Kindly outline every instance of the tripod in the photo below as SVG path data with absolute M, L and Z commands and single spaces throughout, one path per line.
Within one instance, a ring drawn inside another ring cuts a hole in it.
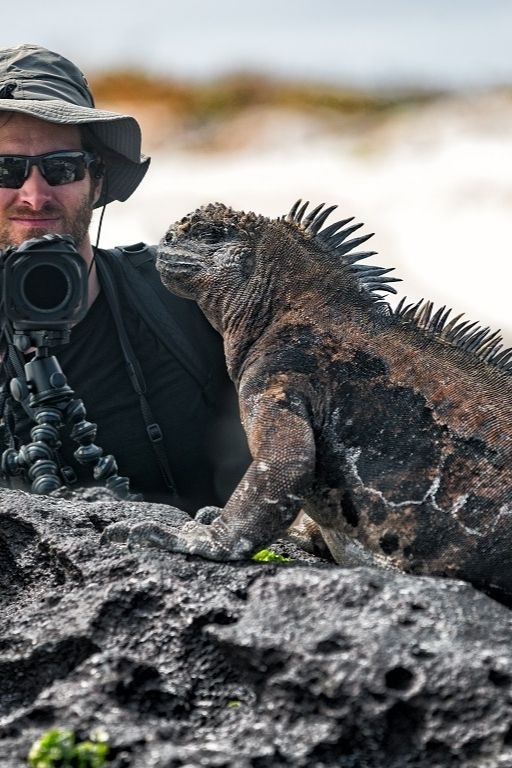
M 57 358 L 49 353 L 49 346 L 64 341 L 60 331 L 36 331 L 27 336 L 25 332 L 14 330 L 14 344 L 23 351 L 32 344 L 36 346 L 35 356 L 24 365 L 25 381 L 19 378 L 12 379 L 10 386 L 12 396 L 19 402 L 25 402 L 27 398 L 36 424 L 30 431 L 31 442 L 17 449 L 9 448 L 2 455 L 2 470 L 8 477 L 25 473 L 31 482 L 31 490 L 37 494 L 48 494 L 64 485 L 61 475 L 69 482 L 73 473 L 66 473 L 64 467 L 60 472 L 55 453 L 61 445 L 59 431 L 67 422 L 71 427 L 70 437 L 80 446 L 72 453 L 79 464 L 91 466 L 94 479 L 101 482 L 120 499 L 141 500 L 141 495 L 129 493 L 129 479 L 117 474 L 117 464 L 113 455 L 103 455 L 103 449 L 93 442 L 96 436 L 97 425 L 86 420 L 86 410 L 82 400 L 74 398 L 74 392 L 69 386 Z

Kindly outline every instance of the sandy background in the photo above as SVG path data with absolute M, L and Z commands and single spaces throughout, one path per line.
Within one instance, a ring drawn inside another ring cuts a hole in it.
M 351 215 L 366 223 L 366 231 L 374 231 L 373 248 L 380 253 L 372 261 L 395 269 L 404 282 L 397 285 L 399 298 L 405 294 L 413 300 L 426 296 L 493 327 L 502 329 L 508 344 L 512 344 L 512 319 L 510 311 L 512 176 L 512 96 L 509 90 L 446 96 L 428 105 L 400 109 L 378 119 L 335 120 L 320 113 L 254 107 L 229 120 L 190 135 L 168 125 L 156 107 L 136 113 L 143 127 L 145 151 L 153 157 L 149 172 L 139 190 L 124 204 L 114 203 L 106 210 L 100 243 L 105 247 L 144 240 L 156 243 L 170 223 L 204 203 L 219 200 L 234 207 L 274 216 L 284 214 L 297 198 L 339 205 L 339 218 Z

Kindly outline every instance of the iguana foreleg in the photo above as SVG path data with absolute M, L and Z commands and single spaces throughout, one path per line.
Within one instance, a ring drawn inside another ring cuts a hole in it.
M 307 419 L 276 404 L 273 397 L 262 397 L 250 419 L 250 448 L 254 459 L 220 516 L 209 525 L 192 520 L 179 529 L 172 529 L 150 521 L 138 523 L 130 528 L 124 524 L 115 524 L 106 530 L 104 538 L 113 541 L 126 541 L 130 544 L 160 547 L 168 550 L 196 555 L 215 560 L 234 560 L 243 559 L 285 533 L 287 528 L 294 520 L 302 505 L 313 475 L 315 463 L 315 447 L 313 433 Z

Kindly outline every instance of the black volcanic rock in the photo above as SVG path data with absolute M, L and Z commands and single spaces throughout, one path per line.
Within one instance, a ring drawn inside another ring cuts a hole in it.
M 346 570 L 279 544 L 297 559 L 288 565 L 247 563 L 221 564 L 158 551 L 99 544 L 104 526 L 118 519 L 160 518 L 179 526 L 187 516 L 163 505 L 120 503 L 88 491 L 69 499 L 33 496 L 4 490 L 0 497 L 0 761 L 2 768 L 24 767 L 30 744 L 49 727 L 70 727 L 81 740 L 99 726 L 109 732 L 112 768 L 251 767 L 278 766 L 356 768 L 501 768 L 512 767 L 512 612 L 462 582 L 406 576 L 396 572 L 365 569 Z

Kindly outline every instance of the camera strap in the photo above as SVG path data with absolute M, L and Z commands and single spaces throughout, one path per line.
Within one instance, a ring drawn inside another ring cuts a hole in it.
M 209 345 L 198 346 L 197 339 L 189 330 L 195 314 L 202 314 L 194 302 L 173 296 L 163 285 L 155 265 L 156 257 L 156 247 L 142 243 L 138 243 L 134 245 L 120 247 L 100 252 L 107 257 L 113 273 L 119 278 L 128 299 L 146 324 L 154 333 L 166 349 L 172 354 L 195 381 L 208 405 L 217 407 L 217 395 L 212 374 L 212 364 L 209 354 Z M 212 334 L 217 335 L 209 325 Z
M 146 396 L 146 385 L 143 373 L 127 334 L 122 318 L 117 292 L 109 270 L 106 265 L 101 259 L 97 259 L 96 264 L 99 272 L 101 285 L 110 307 L 118 335 L 129 378 L 134 390 L 139 398 L 139 405 L 149 439 L 155 455 L 162 476 L 167 486 L 171 491 L 176 492 L 176 487 L 169 464 L 163 442 L 163 433 L 153 414 Z

